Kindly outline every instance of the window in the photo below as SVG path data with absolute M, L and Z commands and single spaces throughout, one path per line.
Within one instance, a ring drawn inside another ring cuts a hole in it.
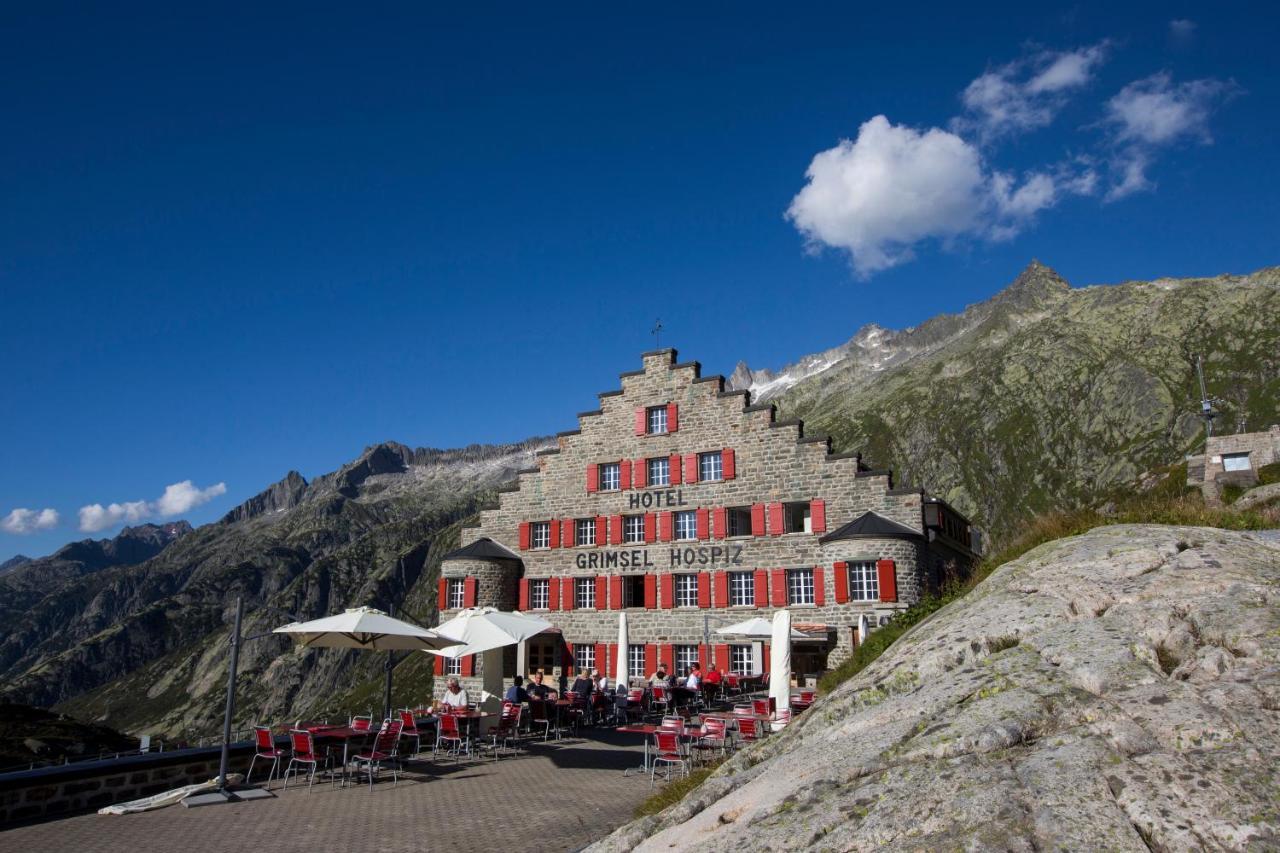
M 682 511 L 674 513 L 675 530 L 674 535 L 675 540 L 693 540 L 697 538 L 696 517 L 696 511 Z
M 677 674 L 687 674 L 692 664 L 699 662 L 698 645 L 677 645 L 674 647 L 675 665 Z
M 694 574 L 676 574 L 674 578 L 675 607 L 696 607 L 698 603 L 698 576 Z
M 848 564 L 850 599 L 854 601 L 875 601 L 879 599 L 878 576 L 875 562 L 867 561 Z
M 1246 471 L 1251 470 L 1251 466 L 1248 452 L 1236 453 L 1223 454 L 1223 467 L 1224 471 Z
M 803 569 L 792 569 L 787 571 L 788 603 L 794 605 L 812 604 L 815 602 L 813 569 L 809 568 Z
M 755 602 L 755 586 L 753 572 L 733 572 L 729 574 L 729 588 L 730 606 L 753 606 Z
M 530 609 L 537 610 L 544 610 L 549 608 L 549 579 L 535 579 L 530 581 L 529 586 L 529 603 Z
M 632 678 L 646 678 L 645 666 L 646 662 L 645 655 L 645 647 L 642 645 L 628 645 L 628 675 Z
M 730 672 L 742 674 L 751 674 L 754 669 L 754 657 L 751 645 L 730 645 Z
M 444 674 L 447 676 L 460 676 L 462 672 L 462 665 L 461 657 L 456 658 L 444 658 Z
M 575 606 L 579 609 L 591 609 L 596 607 L 596 583 L 595 578 L 575 578 Z
M 594 546 L 596 543 L 596 529 L 597 527 L 595 519 L 577 519 L 575 522 L 575 544 L 579 546 Z
M 575 665 L 578 671 L 583 672 L 588 672 L 596 667 L 595 653 L 595 649 L 594 645 L 587 643 L 581 643 L 574 648 L 574 655 Z
M 785 533 L 811 533 L 810 503 L 806 502 L 793 502 L 783 504 L 783 529 Z
M 667 407 L 664 405 L 660 406 L 648 407 L 646 411 L 646 429 L 649 434 L 664 434 L 668 433 Z
M 545 549 L 550 547 L 550 522 L 546 521 L 534 522 L 531 525 L 531 547 L 535 549 Z
M 751 511 L 751 506 L 726 507 L 727 536 L 752 536 Z
M 633 607 L 643 607 L 645 602 L 644 575 L 623 576 L 623 606 L 628 608 Z
M 651 486 L 666 486 L 670 485 L 670 461 L 668 457 L 662 457 L 647 460 L 647 483 Z
M 705 452 L 698 455 L 699 469 L 699 482 L 718 481 L 722 480 L 722 451 Z
M 465 599 L 465 579 L 448 579 L 447 584 L 445 608 L 450 609 L 463 608 Z
M 528 663 L 531 670 L 543 669 L 549 676 L 557 665 L 558 653 L 558 644 L 553 641 L 545 641 L 537 642 L 530 640 L 528 648 Z
M 624 543 L 643 543 L 645 540 L 644 529 L 644 516 L 640 515 L 624 516 Z
M 620 462 L 599 464 L 599 490 L 618 490 L 620 487 Z

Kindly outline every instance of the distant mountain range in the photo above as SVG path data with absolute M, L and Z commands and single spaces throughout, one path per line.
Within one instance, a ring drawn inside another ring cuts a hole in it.
M 32 558 L 19 554 L 11 558 L 0 563 L 0 575 L 8 571 L 31 560 Z

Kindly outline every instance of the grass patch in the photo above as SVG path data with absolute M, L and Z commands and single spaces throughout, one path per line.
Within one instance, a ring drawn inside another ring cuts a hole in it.
M 1257 485 L 1268 485 L 1276 483 L 1280 483 L 1280 462 L 1260 467 L 1257 472 L 1259 481 Z
M 657 814 L 680 801 L 705 781 L 724 760 L 721 759 L 706 767 L 692 770 L 688 776 L 676 778 L 640 803 L 635 809 L 634 817 L 638 818 Z
M 1221 495 L 1224 503 L 1229 505 L 1234 503 L 1248 490 L 1244 487 L 1236 484 L 1224 484 L 1221 488 Z

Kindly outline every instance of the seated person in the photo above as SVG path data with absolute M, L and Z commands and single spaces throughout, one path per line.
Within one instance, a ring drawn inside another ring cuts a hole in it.
M 529 694 L 523 686 L 523 678 L 519 675 L 514 675 L 513 682 L 508 688 L 504 695 L 504 701 L 518 704 L 522 704 L 528 702 L 530 698 Z
M 665 687 L 669 687 L 669 679 L 664 665 L 659 664 L 655 672 L 649 677 L 648 682 L 650 687 L 660 686 Z
M 716 665 L 712 664 L 704 679 L 703 679 L 706 685 L 719 685 L 723 679 L 723 675 Z
M 610 681 L 607 675 L 601 676 L 597 670 L 592 670 L 592 677 L 596 680 L 597 690 L 602 694 L 608 693 L 610 690 Z
M 578 696 L 584 699 L 588 699 L 594 690 L 594 684 L 586 671 L 582 671 L 577 677 L 573 683 L 571 690 Z
M 467 691 L 461 688 L 459 680 L 457 676 L 450 676 L 447 682 L 447 686 L 441 701 L 443 705 L 447 706 L 451 709 L 462 710 L 467 710 L 469 703 Z
M 529 696 L 534 699 L 543 701 L 556 699 L 557 695 L 556 691 L 544 683 L 545 679 L 545 672 L 540 669 L 534 674 L 532 682 L 527 688 Z
M 690 665 L 688 677 L 686 679 L 684 686 L 687 690 L 695 691 L 700 689 L 702 680 L 701 675 L 700 664 L 696 662 Z

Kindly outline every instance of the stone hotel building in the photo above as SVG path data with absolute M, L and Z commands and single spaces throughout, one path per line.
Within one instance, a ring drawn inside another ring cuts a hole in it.
M 894 489 L 891 472 L 870 470 L 856 453 L 832 454 L 828 438 L 805 435 L 801 421 L 778 421 L 772 404 L 753 405 L 747 391 L 726 391 L 722 376 L 702 377 L 697 362 L 679 363 L 672 348 L 643 354 L 643 369 L 621 375 L 621 389 L 600 394 L 600 408 L 578 414 L 579 428 L 558 435 L 558 446 L 539 452 L 536 467 L 524 471 L 462 536 L 462 547 L 445 557 L 439 591 L 442 621 L 464 606 L 486 605 L 540 614 L 556 628 L 501 656 L 503 677 L 541 667 L 559 677 L 589 666 L 605 671 L 617 638 L 619 611 L 629 614 L 631 676 L 651 673 L 660 662 L 683 672 L 692 660 L 739 672 L 760 672 L 767 658 L 766 643 L 714 633 L 716 628 L 786 607 L 807 639 L 793 645 L 793 664 L 801 674 L 815 674 L 843 660 L 866 633 L 952 576 L 963 577 L 976 561 L 977 536 L 963 515 L 917 488 Z M 458 673 L 479 686 L 485 663 L 493 667 L 500 657 L 437 661 L 437 673 Z M 492 691 L 498 673 L 482 680 Z

